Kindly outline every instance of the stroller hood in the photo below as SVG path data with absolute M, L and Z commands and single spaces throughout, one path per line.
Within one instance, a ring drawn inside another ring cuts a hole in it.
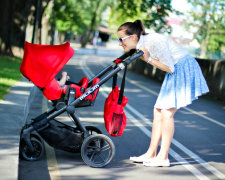
M 41 88 L 43 88 L 53 79 L 69 60 L 73 55 L 74 54 L 74 50 L 73 50 L 68 42 L 64 44 L 60 45 L 41 45 L 33 44 L 26 42 L 25 42 L 23 59 L 20 67 L 20 71 L 25 77 L 31 81 L 37 86 Z

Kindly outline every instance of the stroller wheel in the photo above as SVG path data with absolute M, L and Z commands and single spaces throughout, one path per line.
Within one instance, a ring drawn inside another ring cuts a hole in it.
M 31 137 L 31 142 L 34 148 L 34 152 L 33 153 L 29 150 L 28 146 L 24 140 L 21 140 L 20 145 L 20 155 L 26 160 L 30 161 L 34 161 L 38 160 L 43 156 L 44 152 L 44 147 L 42 142 L 36 138 L 35 137 Z
M 90 136 L 85 139 L 81 147 L 81 155 L 84 162 L 88 165 L 92 167 L 103 167 L 109 164 L 114 156 L 115 154 L 115 147 L 111 139 L 105 135 L 101 134 L 96 134 Z
M 102 134 L 101 130 L 100 130 L 94 126 L 85 126 L 85 127 L 89 133 L 89 135 L 100 134 Z

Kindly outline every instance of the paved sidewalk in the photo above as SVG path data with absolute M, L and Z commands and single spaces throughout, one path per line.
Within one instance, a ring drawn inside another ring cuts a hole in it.
M 24 123 L 24 108 L 26 103 L 29 96 L 30 91 L 33 86 L 33 84 L 29 82 L 24 78 L 15 84 L 10 90 L 9 94 L 5 96 L 4 100 L 0 100 L 0 180 L 15 180 L 18 178 L 19 148 L 19 141 L 20 131 Z

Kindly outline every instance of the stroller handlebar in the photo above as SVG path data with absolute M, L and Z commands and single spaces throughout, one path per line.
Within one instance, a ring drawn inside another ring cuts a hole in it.
M 107 72 L 115 67 L 117 63 L 114 61 L 118 60 L 122 60 L 120 61 L 124 63 L 127 65 L 128 65 L 132 62 L 139 57 L 144 54 L 143 51 L 139 51 L 135 54 L 133 54 L 137 51 L 135 49 L 131 49 L 130 51 L 124 54 L 112 62 L 114 62 L 114 63 L 108 66 L 99 73 L 93 77 L 92 78 L 89 82 L 88 85 L 89 88 L 90 86 L 91 85 L 93 80 L 97 77 L 100 78 Z M 130 56 L 132 57 L 129 57 Z M 127 58 L 129 59 L 126 59 Z M 124 60 L 125 59 L 127 60 Z
M 132 55 L 136 52 L 136 49 L 131 49 L 130 51 L 125 53 L 115 60 L 114 61 L 114 62 L 119 59 L 122 60 L 123 60 Z
M 126 64 L 128 65 L 135 60 L 144 54 L 143 51 L 140 51 L 138 52 L 126 60 L 125 61 Z

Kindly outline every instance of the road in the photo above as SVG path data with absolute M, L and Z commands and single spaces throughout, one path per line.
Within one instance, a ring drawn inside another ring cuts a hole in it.
M 126 107 L 127 125 L 123 136 L 119 137 L 110 137 L 114 142 L 116 149 L 116 155 L 109 165 L 104 168 L 91 168 L 84 164 L 80 155 L 54 149 L 46 144 L 46 156 L 39 161 L 35 162 L 28 162 L 20 159 L 19 176 L 19 180 L 26 180 L 30 179 L 35 180 L 43 179 L 62 180 L 73 180 L 102 179 L 123 180 L 152 179 L 156 180 L 169 179 L 185 180 L 206 179 L 225 179 L 225 138 L 224 134 L 225 130 L 225 103 L 213 99 L 205 96 L 200 98 L 187 107 L 179 110 L 175 116 L 175 132 L 169 155 L 171 162 L 171 167 L 167 168 L 161 168 L 145 167 L 141 164 L 133 163 L 129 161 L 129 157 L 140 155 L 146 151 L 149 145 L 151 134 L 151 128 L 153 116 L 153 107 L 155 102 L 161 85 L 158 81 L 152 80 L 132 72 L 128 70 L 126 81 L 125 96 L 129 98 L 129 102 Z M 75 55 L 64 68 L 70 76 L 71 80 L 78 81 L 84 76 L 91 77 L 100 71 L 114 60 L 112 57 L 107 57 L 91 55 Z M 84 125 L 92 125 L 97 127 L 102 130 L 104 134 L 107 134 L 104 125 L 103 115 L 104 101 L 111 89 L 111 79 L 102 86 L 99 93 L 94 106 L 83 108 L 76 110 Z M 71 125 L 71 121 L 65 113 L 57 119 Z M 119 73 L 120 78 L 122 73 Z

